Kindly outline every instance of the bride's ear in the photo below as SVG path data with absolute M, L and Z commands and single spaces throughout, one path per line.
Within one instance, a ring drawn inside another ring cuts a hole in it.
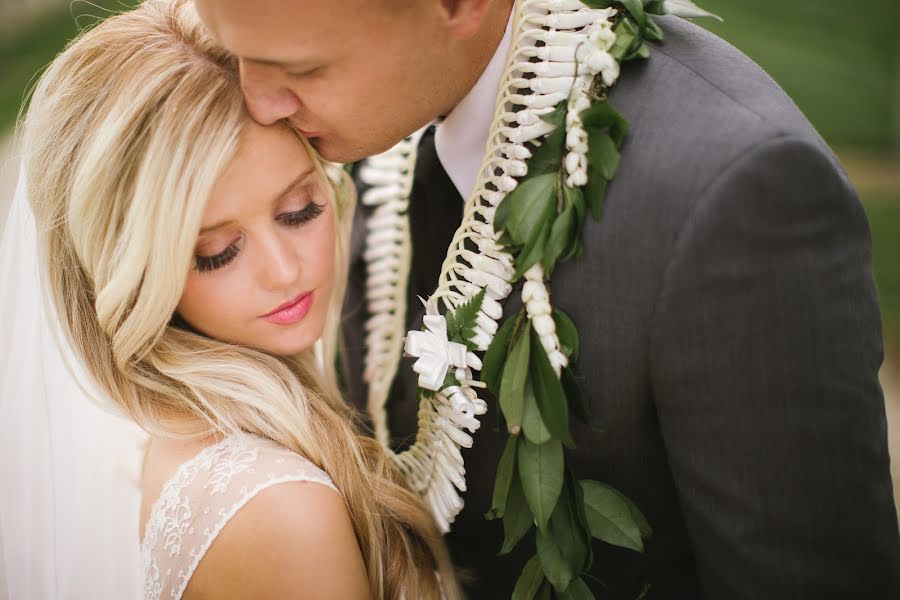
M 493 2 L 504 0 L 439 0 L 439 10 L 451 34 L 455 37 L 462 39 L 471 37 L 477 32 Z

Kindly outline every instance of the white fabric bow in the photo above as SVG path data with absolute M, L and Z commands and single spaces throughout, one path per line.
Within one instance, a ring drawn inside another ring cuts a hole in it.
M 434 391 L 440 390 L 451 366 L 455 368 L 466 368 L 467 348 L 464 344 L 449 341 L 447 334 L 447 325 L 444 316 L 439 314 L 427 314 L 424 318 L 425 331 L 411 331 L 407 336 L 404 349 L 406 355 L 418 358 L 413 367 L 414 371 L 419 374 L 418 383 L 420 387 Z

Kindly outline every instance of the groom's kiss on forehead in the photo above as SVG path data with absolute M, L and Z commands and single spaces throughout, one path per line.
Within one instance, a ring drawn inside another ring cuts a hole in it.
M 440 115 L 446 115 L 471 89 L 493 54 L 504 31 L 512 5 L 511 0 L 337 0 L 329 3 L 316 0 L 269 0 L 260 3 L 241 0 L 196 0 L 197 9 L 208 30 L 224 47 L 239 57 L 241 83 L 250 113 L 262 125 L 286 118 L 306 136 L 326 160 L 348 163 L 385 150 Z

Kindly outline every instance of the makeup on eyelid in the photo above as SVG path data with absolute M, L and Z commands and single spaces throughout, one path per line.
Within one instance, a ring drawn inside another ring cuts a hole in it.
M 221 251 L 213 255 L 195 254 L 196 268 L 200 272 L 208 272 L 224 267 L 237 257 L 240 250 L 237 246 L 240 237 Z M 276 216 L 275 220 L 288 227 L 299 227 L 314 220 L 323 213 L 325 206 L 312 199 L 305 207 L 297 211 L 285 212 Z

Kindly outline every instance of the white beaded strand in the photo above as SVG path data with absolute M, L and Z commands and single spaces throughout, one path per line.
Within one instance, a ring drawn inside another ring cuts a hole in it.
M 554 127 L 540 118 L 565 99 L 576 118 L 566 120 L 568 154 L 563 162 L 571 185 L 586 183 L 586 135 L 577 114 L 586 107 L 588 85 L 595 74 L 601 72 L 605 83 L 618 77 L 618 65 L 607 52 L 614 42 L 610 20 L 615 10 L 587 8 L 580 0 L 523 0 L 516 3 L 513 18 L 513 37 L 484 157 L 473 194 L 465 203 L 462 223 L 454 235 L 435 291 L 426 304 L 428 315 L 438 316 L 438 301 L 452 311 L 484 290 L 484 298 L 470 342 L 481 351 L 486 350 L 496 334 L 504 300 L 512 293 L 513 256 L 498 244 L 493 222 L 495 208 L 527 172 L 527 160 L 531 154 L 526 144 L 546 136 Z M 482 366 L 470 352 L 463 366 L 452 367 L 459 384 L 421 395 L 416 440 L 410 449 L 397 455 L 390 451 L 385 408 L 389 388 L 399 364 L 406 311 L 405 298 L 411 250 L 407 209 L 415 161 L 416 135 L 384 154 L 369 160 L 359 177 L 372 188 L 363 196 L 363 204 L 377 207 L 367 222 L 367 299 L 369 310 L 365 378 L 369 386 L 368 406 L 378 439 L 418 493 L 424 497 L 442 530 L 446 532 L 463 505 L 459 492 L 465 491 L 465 468 L 460 448 L 469 447 L 487 406 L 476 391 L 485 386 L 471 374 Z M 542 269 L 538 266 L 526 273 L 522 301 L 558 376 L 568 362 L 560 347 Z M 423 346 L 414 343 L 420 369 L 445 367 L 440 357 L 445 341 L 439 336 Z M 432 386 L 440 374 L 428 372 L 425 379 Z M 441 329 L 428 328 L 434 336 Z M 479 248 L 474 253 L 466 242 Z

